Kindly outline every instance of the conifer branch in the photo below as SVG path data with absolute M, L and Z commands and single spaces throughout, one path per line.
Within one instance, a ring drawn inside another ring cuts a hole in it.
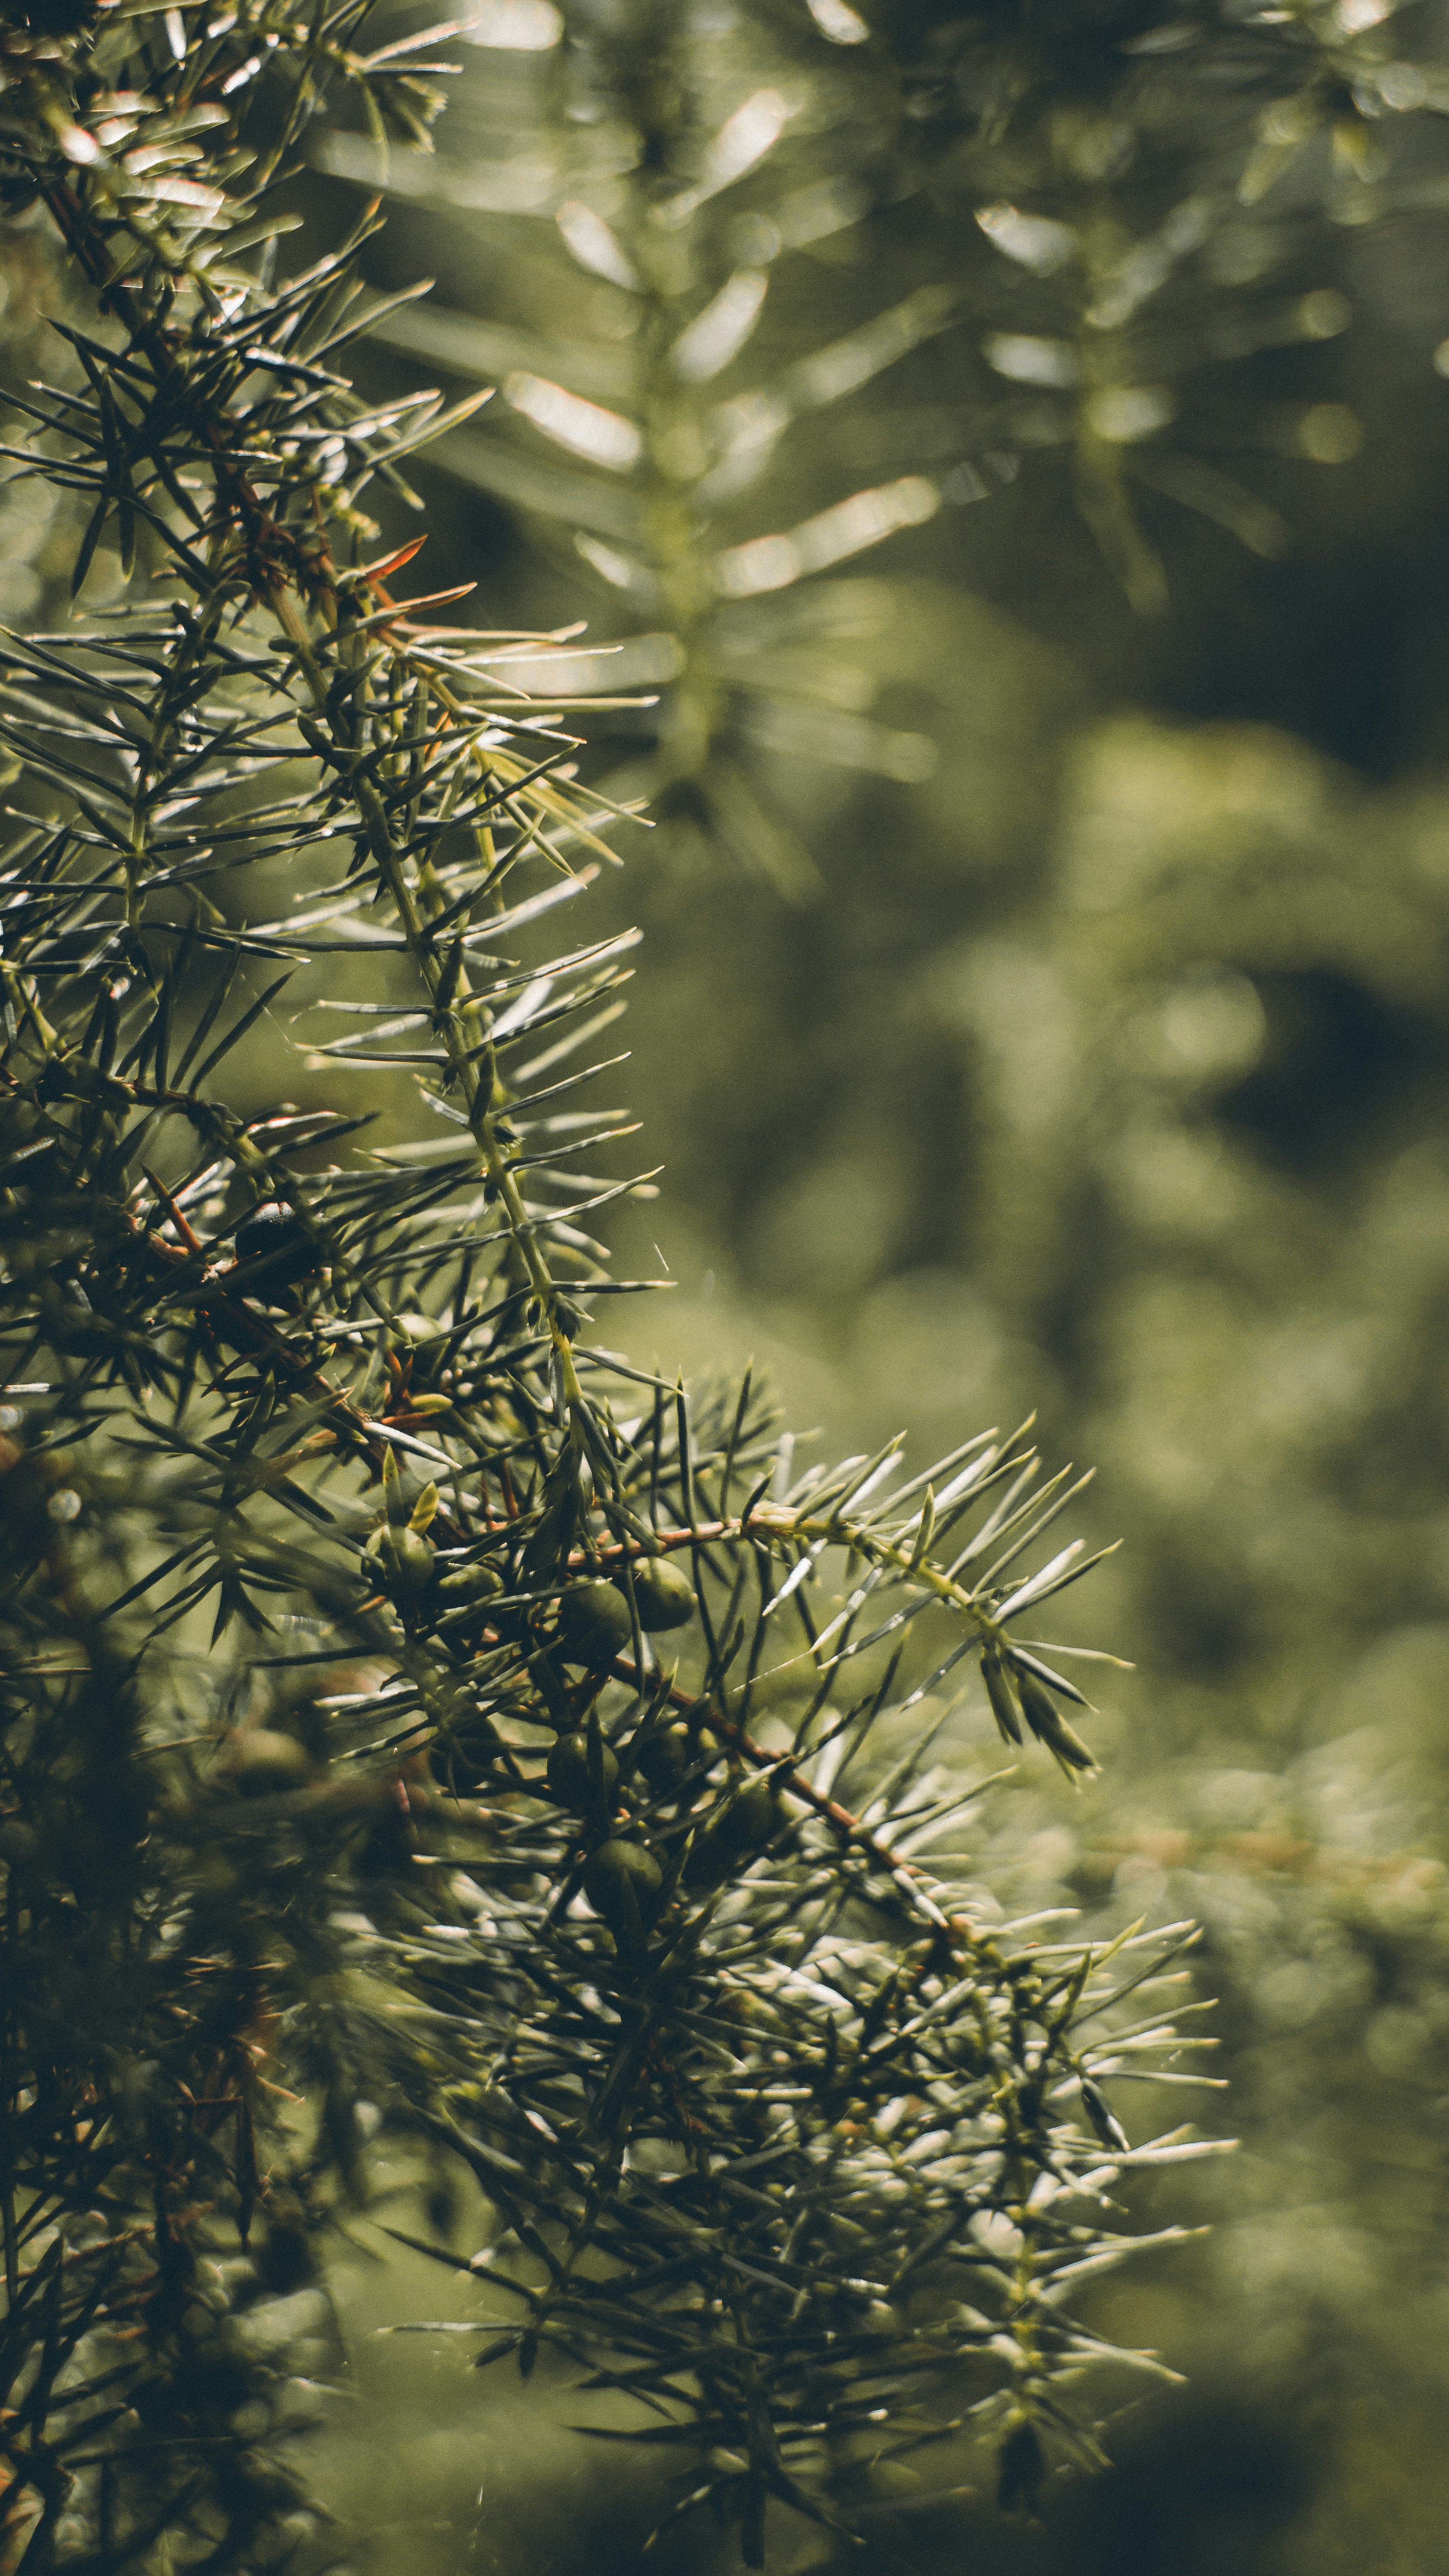
M 13 33 L 1 161 L 12 196 L 46 204 L 77 273 L 67 380 L 38 390 L 16 466 L 82 498 L 74 595 L 108 571 L 104 601 L 52 633 L 0 636 L 0 738 L 20 769 L 0 880 L 5 998 L 0 1338 L 6 1357 L 3 1809 L 8 2015 L 0 2106 L 10 2338 L 24 2401 L 0 2425 L 26 2561 L 102 2569 L 206 2550 L 240 2569 L 322 2541 L 286 2451 L 287 2380 L 252 2312 L 310 2277 L 326 2228 L 368 2196 L 359 2099 L 377 2105 L 400 2147 L 462 2160 L 519 2250 L 481 2273 L 516 2304 L 482 2357 L 571 2355 L 594 2386 L 631 2392 L 685 2467 L 677 2509 L 713 2504 L 762 2564 L 772 2504 L 848 2528 L 875 2459 L 964 2431 L 997 2450 L 1004 2501 L 1031 2502 L 1047 2458 L 1093 2455 L 1061 2392 L 1086 2367 L 1143 2368 L 1071 2320 L 1066 2285 L 1134 2250 L 1107 2194 L 1120 2169 L 1202 2149 L 1176 2132 L 1132 2149 L 1094 2075 L 1123 2003 L 1184 1936 L 1133 1933 L 1097 1951 L 1006 1925 L 925 1852 L 975 1819 L 982 1784 L 927 1764 L 969 1656 L 1004 1736 L 1041 1742 L 1070 1777 L 1093 1765 L 1059 1706 L 1082 1695 L 1013 1635 L 1012 1619 L 1085 1571 L 1077 1543 L 1021 1575 L 1075 1487 L 988 1433 L 885 1498 L 898 1447 L 796 1481 L 753 1385 L 685 1395 L 594 1345 L 590 1310 L 620 1287 L 585 1220 L 639 1183 L 609 1162 L 626 1124 L 558 1103 L 604 1067 L 558 1073 L 613 1013 L 631 937 L 562 944 L 549 916 L 584 891 L 603 825 L 554 700 L 526 693 L 537 640 L 436 621 L 444 600 L 394 595 L 407 560 L 362 506 L 474 404 L 362 404 L 333 361 L 367 322 L 355 268 L 371 214 L 342 249 L 281 275 L 271 191 L 332 76 L 415 139 L 428 103 L 415 45 L 360 53 L 361 8 L 322 20 L 275 0 L 260 14 L 107 11 L 41 46 Z M 319 1063 L 412 1084 L 443 1132 L 371 1147 L 348 1108 L 254 1110 L 282 1042 L 269 1012 L 293 975 L 358 1023 Z M 270 869 L 298 882 L 280 919 L 247 889 Z

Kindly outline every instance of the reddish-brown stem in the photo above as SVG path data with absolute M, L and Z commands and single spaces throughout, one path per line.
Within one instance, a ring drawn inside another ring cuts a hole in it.
M 954 1928 L 917 1883 L 920 1873 L 887 1846 L 853 1813 L 814 1787 L 790 1757 L 771 1754 L 708 1700 L 671 1684 L 667 1693 L 669 1704 L 687 1713 L 707 1712 L 711 1726 L 723 1733 L 730 1746 L 758 1769 L 772 1771 L 781 1785 L 895 1878 L 938 1930 Z M 610 1666 L 613 1677 L 636 1689 L 643 1688 L 637 1666 L 621 1657 Z

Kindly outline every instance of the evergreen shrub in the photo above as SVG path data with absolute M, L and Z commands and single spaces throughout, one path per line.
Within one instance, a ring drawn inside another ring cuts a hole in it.
M 1109 2348 L 1073 2311 L 1077 2287 L 1142 2244 L 1115 2196 L 1120 2177 L 1206 2151 L 1177 2126 L 1130 2143 L 1109 2088 L 1118 2076 L 1185 2082 L 1168 2020 L 1187 1926 L 1085 1944 L 1040 1921 L 995 1922 L 964 1893 L 949 1845 L 978 1816 L 983 1782 L 931 1762 L 950 1676 L 979 1661 L 1001 1734 L 1072 1781 L 1093 1767 L 1041 1608 L 1094 1560 L 1054 1528 L 1081 1483 L 1042 1472 L 1028 1432 L 982 1433 L 907 1476 L 898 1449 L 806 1468 L 753 1380 L 696 1395 L 610 1350 L 612 1298 L 599 1212 L 653 1183 L 619 1162 L 628 1122 L 587 1102 L 635 942 L 557 926 L 611 852 L 618 812 L 583 784 L 540 638 L 465 626 L 458 592 L 401 596 L 410 457 L 477 407 L 355 395 L 340 361 L 380 317 L 357 272 L 377 216 L 284 259 L 297 161 L 333 95 L 419 154 L 437 104 L 439 30 L 372 42 L 366 6 L 37 3 L 1 30 L 0 194 L 51 246 L 65 284 L 47 380 L 11 397 L 20 488 L 67 497 L 73 607 L 50 630 L 0 637 L 0 726 L 9 766 L 3 885 L 3 1927 L 4 2517 L 10 2568 L 307 2567 L 336 2552 L 302 2474 L 316 2348 L 295 2333 L 330 2235 L 368 2202 L 368 2137 L 477 2180 L 496 2217 L 486 2261 L 448 2243 L 445 2183 L 405 2238 L 486 2283 L 480 2362 L 563 2356 L 607 2404 L 596 2434 L 651 2443 L 678 2466 L 670 2513 L 711 2506 L 758 2566 L 772 2505 L 859 2530 L 886 2464 L 985 2448 L 1003 2506 L 1033 2507 L 1054 2464 L 1096 2458 L 1096 2414 L 1152 2356 Z M 351 1110 L 237 1103 L 232 1073 L 260 1044 L 276 1090 L 298 1021 L 317 1066 L 413 1084 L 413 1132 L 381 1142 Z

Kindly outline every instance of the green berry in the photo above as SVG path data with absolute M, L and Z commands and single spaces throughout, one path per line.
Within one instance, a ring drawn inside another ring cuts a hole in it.
M 590 1767 L 588 1738 L 581 1731 L 561 1736 L 550 1750 L 546 1770 L 547 1786 L 560 1804 L 584 1814 L 595 1804 L 595 1791 Z M 618 1778 L 618 1761 L 606 1746 L 601 1748 L 601 1773 L 599 1793 L 606 1808 L 611 1802 Z
M 769 1782 L 756 1778 L 733 1800 L 719 1808 L 693 1844 L 683 1875 L 692 1887 L 720 1883 L 732 1870 L 765 1848 L 779 1830 L 784 1818 L 777 1797 Z
M 486 1722 L 465 1718 L 436 1739 L 430 1749 L 431 1769 L 439 1785 L 454 1794 L 479 1788 L 492 1777 L 498 1751 L 498 1737 Z
M 289 1734 L 254 1728 L 234 1737 L 226 1750 L 226 1768 L 235 1787 L 245 1797 L 261 1797 L 298 1790 L 310 1780 L 313 1767 L 302 1745 Z
M 634 1590 L 642 1628 L 651 1633 L 671 1630 L 687 1624 L 695 1614 L 696 1598 L 693 1583 L 682 1567 L 665 1558 L 653 1558 L 640 1561 L 633 1571 Z
M 387 1587 L 399 1600 L 416 1601 L 432 1585 L 435 1572 L 435 1555 L 431 1546 L 421 1533 L 409 1527 L 383 1523 L 367 1542 L 367 1553 L 377 1558 Z
M 566 1657 L 574 1663 L 605 1664 L 629 1649 L 633 1633 L 627 1602 L 611 1583 L 591 1580 L 564 1593 L 559 1606 L 559 1629 Z
M 718 1755 L 718 1742 L 709 1730 L 701 1729 L 695 1737 L 686 1724 L 679 1722 L 654 1731 L 646 1738 L 639 1751 L 639 1767 L 650 1787 L 661 1796 L 676 1787 L 697 1764 L 712 1762 Z
M 291 1209 L 272 1201 L 253 1210 L 236 1228 L 235 1245 L 238 1270 L 245 1273 L 256 1263 L 255 1285 L 244 1275 L 240 1280 L 241 1293 L 255 1295 L 264 1302 L 273 1302 L 282 1290 L 316 1274 L 320 1265 L 317 1248 L 305 1224 Z
M 612 1838 L 598 1847 L 589 1859 L 583 1878 L 584 1889 L 592 1906 L 616 1933 L 628 1924 L 626 1889 L 631 1887 L 641 1922 L 648 1924 L 656 1908 L 663 1884 L 661 1869 L 650 1853 L 638 1844 Z
M 482 1600 L 499 1594 L 504 1589 L 503 1579 L 494 1565 L 484 1559 L 456 1567 L 440 1578 L 440 1591 L 454 1601 Z

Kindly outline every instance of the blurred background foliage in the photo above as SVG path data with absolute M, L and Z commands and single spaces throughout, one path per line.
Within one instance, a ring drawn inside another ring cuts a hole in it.
M 1102 1690 L 1104 1774 L 1077 1798 L 1034 1771 L 996 1793 L 980 1876 L 1013 1900 L 1201 1921 L 1237 2158 L 1193 2170 L 1199 2247 L 1111 2286 L 1101 2323 L 1188 2374 L 1117 2428 L 1117 2468 L 1025 2529 L 961 2510 L 882 2517 L 881 2564 L 990 2571 L 1422 2576 L 1442 2565 L 1448 2336 L 1449 1894 L 1441 1819 L 1449 1769 L 1449 416 L 1449 23 L 1436 0 L 1193 11 L 1148 0 L 985 0 L 978 11 L 873 0 L 482 0 L 433 157 L 330 131 L 298 193 L 339 229 L 370 189 L 391 200 L 375 282 L 437 291 L 392 309 L 364 354 L 369 386 L 500 389 L 424 470 L 434 581 L 477 578 L 485 623 L 558 626 L 557 682 L 598 696 L 586 766 L 608 795 L 650 810 L 603 905 L 646 928 L 649 964 L 629 1021 L 631 1103 L 669 1180 L 624 1254 L 664 1254 L 678 1291 L 618 1327 L 625 1347 L 711 1372 L 755 1355 L 838 1448 L 908 1429 L 918 1453 L 1038 1407 L 1048 1452 L 1096 1461 L 1098 1534 L 1127 1542 L 1093 1587 L 1090 1621 L 1138 1665 Z M 649 2500 L 545 2421 L 534 2391 L 488 2401 L 445 2343 L 371 2335 L 410 2277 L 362 2230 L 334 2285 L 355 2387 L 331 2472 L 343 2516 L 401 2570 L 634 2567 Z M 30 487 L 0 508 L 0 614 L 23 623 L 66 555 Z M 5 364 L 15 379 L 44 372 L 42 235 L 6 234 Z M 251 1082 L 307 1102 L 318 1071 L 280 1030 L 254 1044 Z M 985 1752 L 990 1719 L 970 1703 L 953 1719 L 958 1747 Z

